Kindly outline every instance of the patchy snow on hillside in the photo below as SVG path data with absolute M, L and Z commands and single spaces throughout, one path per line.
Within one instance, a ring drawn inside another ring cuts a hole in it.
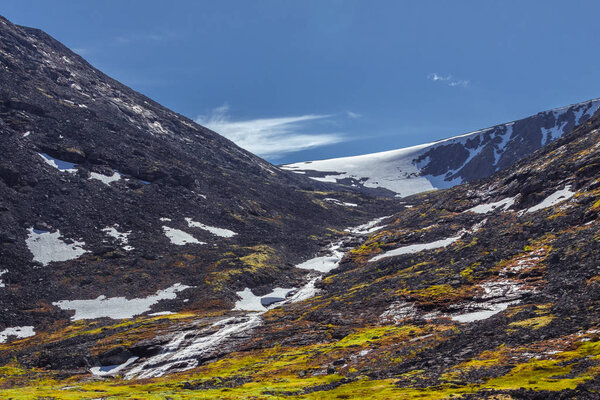
M 241 298 L 235 304 L 234 310 L 252 311 L 261 312 L 267 311 L 267 307 L 272 304 L 285 300 L 286 296 L 291 292 L 295 290 L 295 288 L 281 288 L 277 287 L 272 290 L 272 292 L 263 296 L 257 296 L 253 294 L 250 287 L 235 293 Z M 272 302 L 265 307 L 264 303 L 267 298 Z M 272 301 L 276 299 L 281 299 L 278 301 Z
M 191 218 L 184 218 L 187 222 L 189 227 L 199 228 L 207 231 L 217 236 L 227 238 L 235 236 L 237 233 L 227 229 L 209 226 L 192 220 Z
M 89 368 L 92 375 L 101 377 L 114 376 L 135 362 L 138 358 L 137 356 L 133 356 L 127 360 L 122 364 L 117 365 L 103 366 Z
M 308 260 L 296 265 L 296 268 L 312 270 L 318 271 L 322 273 L 326 273 L 336 268 L 341 260 L 345 252 L 340 251 L 341 243 L 335 243 L 331 245 L 327 250 L 329 254 L 325 256 L 319 256 Z
M 128 299 L 124 297 L 116 297 L 108 298 L 102 295 L 95 299 L 83 300 L 63 300 L 51 303 L 64 310 L 75 310 L 75 315 L 71 317 L 72 320 L 93 319 L 107 317 L 113 319 L 121 319 L 130 318 L 144 313 L 150 310 L 152 306 L 162 300 L 169 299 L 176 299 L 177 293 L 192 287 L 177 283 L 168 288 L 157 291 L 156 294 L 141 298 Z
M 514 205 L 516 199 L 516 195 L 515 197 L 508 198 L 500 200 L 499 201 L 485 204 L 481 204 L 471 208 L 462 212 L 470 212 L 479 214 L 483 214 L 494 211 L 499 210 L 507 210 Z
M 313 297 L 319 293 L 320 289 L 316 288 L 315 284 L 323 278 L 320 275 L 309 280 L 310 281 L 299 289 L 291 296 L 287 300 L 287 302 L 292 303 L 299 302 Z
M 4 270 L 0 270 L 0 277 L 5 274 L 9 272 L 8 271 L 7 269 L 2 269 Z M 4 288 L 6 286 L 4 282 L 0 279 L 0 288 Z
M 88 179 L 95 179 L 100 181 L 105 184 L 110 186 L 110 183 L 120 180 L 122 176 L 118 172 L 114 171 L 113 175 L 109 176 L 102 174 L 94 172 L 90 172 L 90 178 Z
M 120 225 L 116 224 L 112 227 L 106 227 L 101 230 L 104 232 L 109 236 L 115 238 L 118 243 L 123 244 L 127 244 L 128 242 L 128 237 L 131 233 L 131 231 L 123 232 L 119 232 L 116 228 Z
M 530 208 L 525 211 L 528 213 L 535 212 L 555 205 L 559 203 L 569 199 L 574 196 L 576 192 L 571 192 L 571 186 L 567 185 L 564 189 L 559 190 L 551 194 L 541 202 L 537 205 Z
M 45 153 L 38 153 L 43 159 L 47 164 L 57 169 L 62 172 L 76 173 L 77 169 L 75 168 L 76 164 L 61 160 L 52 157 Z
M 45 266 L 54 261 L 65 261 L 75 259 L 88 251 L 82 248 L 86 243 L 72 240 L 72 243 L 65 243 L 61 238 L 60 229 L 52 233 L 50 232 L 38 231 L 30 227 L 28 237 L 25 242 L 28 248 L 33 255 L 33 260 L 41 263 Z
M 462 233 L 461 235 L 439 240 L 433 242 L 420 244 L 416 244 L 405 246 L 392 250 L 386 252 L 378 255 L 370 259 L 369 262 L 373 262 L 379 260 L 383 258 L 407 254 L 417 253 L 425 250 L 429 250 L 441 248 L 446 247 L 451 244 L 458 240 L 462 237 Z
M 162 226 L 163 230 L 166 236 L 168 237 L 172 244 L 178 245 L 193 244 L 206 244 L 206 242 L 202 242 L 198 240 L 191 235 L 183 231 L 165 226 Z
M 524 294 L 533 292 L 533 290 L 524 288 L 522 282 L 508 279 L 503 279 L 492 281 L 484 282 L 478 285 L 482 290 L 481 294 L 475 298 L 475 301 L 465 304 L 461 304 L 456 307 L 462 311 L 449 315 L 452 320 L 463 323 L 469 323 L 486 319 L 491 317 L 505 310 L 510 306 L 519 303 L 520 299 Z
M 5 343 L 9 337 L 24 338 L 30 337 L 35 335 L 34 326 L 17 326 L 15 327 L 10 327 L 6 328 L 2 331 L 0 331 L 0 343 Z
M 337 199 L 333 198 L 324 198 L 323 201 L 332 203 L 341 206 L 352 207 L 356 207 L 359 205 L 355 203 L 343 202 Z
M 362 225 L 355 227 L 350 228 L 346 228 L 345 231 L 359 235 L 366 235 L 374 232 L 383 228 L 380 224 L 384 219 L 391 217 L 392 216 L 386 216 L 377 218 Z M 404 206 L 407 207 L 409 206 Z

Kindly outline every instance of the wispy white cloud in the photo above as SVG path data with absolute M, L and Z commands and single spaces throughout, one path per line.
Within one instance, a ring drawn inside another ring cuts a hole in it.
M 169 40 L 178 38 L 180 35 L 174 32 L 166 31 L 164 32 L 136 33 L 132 33 L 118 36 L 114 38 L 115 42 L 119 44 L 132 44 L 142 42 L 161 42 Z
M 468 80 L 456 79 L 450 74 L 444 75 L 436 73 L 432 73 L 428 75 L 428 79 L 435 82 L 439 82 L 444 83 L 451 87 L 467 86 L 471 83 Z
M 349 111 L 346 111 L 346 115 L 351 118 L 353 119 L 357 119 L 362 117 L 362 114 L 361 114 L 351 111 L 347 110 Z
M 229 106 L 226 104 L 214 109 L 207 115 L 197 117 L 196 122 L 209 128 L 231 140 L 241 147 L 261 156 L 269 158 L 276 159 L 284 154 L 337 143 L 344 141 L 344 135 L 338 132 L 334 133 L 319 133 L 311 132 L 318 121 L 324 121 L 332 119 L 335 115 L 313 114 L 285 117 L 253 119 L 247 120 L 233 121 L 229 115 Z

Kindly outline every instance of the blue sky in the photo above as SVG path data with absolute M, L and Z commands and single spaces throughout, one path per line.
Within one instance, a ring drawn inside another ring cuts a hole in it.
M 441 1 L 266 0 L 172 1 L 134 0 L 126 1 L 2 0 L 0 13 L 15 23 L 41 28 L 74 50 L 98 68 L 175 111 L 207 125 L 275 163 L 282 163 L 359 154 L 415 145 L 521 118 L 543 110 L 600 97 L 598 16 L 600 12 L 600 2 L 591 0 L 487 1 L 483 0 Z

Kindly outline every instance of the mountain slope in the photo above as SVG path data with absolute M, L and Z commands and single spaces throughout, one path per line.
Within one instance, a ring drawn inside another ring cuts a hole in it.
M 490 177 L 453 188 L 389 200 L 348 192 L 335 192 L 333 187 L 278 169 L 218 136 L 103 75 L 44 33 L 0 20 L 0 147 L 0 333 L 0 398 L 207 399 L 355 398 L 366 399 L 596 399 L 600 390 L 600 272 L 598 268 L 600 231 L 600 115 L 581 122 L 597 103 L 568 109 L 561 118 L 579 122 L 579 127 Z M 485 147 L 496 145 L 498 138 L 490 133 Z M 528 154 L 510 139 L 505 146 Z M 464 144 L 476 149 L 476 135 Z M 436 146 L 422 149 L 433 158 Z
M 385 202 L 346 193 L 315 193 L 305 179 L 279 169 L 239 147 L 223 137 L 162 106 L 101 73 L 58 42 L 39 30 L 16 26 L 0 18 L 0 153 L 0 286 L 0 330 L 32 325 L 37 333 L 55 322 L 81 318 L 73 304 L 95 307 L 85 318 L 120 318 L 155 312 L 173 312 L 183 309 L 230 310 L 237 301 L 236 291 L 249 287 L 268 293 L 274 287 L 296 287 L 304 281 L 306 272 L 292 269 L 290 263 L 300 261 L 319 249 L 320 240 L 333 230 L 367 218 L 373 212 L 362 206 L 375 201 L 385 208 Z M 339 204 L 322 200 L 328 196 L 345 201 Z M 129 313 L 120 313 L 120 307 L 133 307 Z M 344 206 L 347 201 L 358 207 Z
M 88 398 L 100 393 L 104 398 L 259 399 L 299 398 L 392 399 L 596 399 L 600 390 L 600 318 L 599 308 L 600 174 L 600 118 L 595 118 L 516 164 L 482 181 L 405 198 L 403 211 L 347 232 L 336 249 L 348 252 L 329 274 L 312 283 L 312 292 L 301 301 L 290 300 L 263 313 L 247 313 L 234 317 L 181 313 L 102 326 L 110 335 L 98 340 L 98 325 L 88 323 L 57 329 L 40 339 L 26 338 L 12 343 L 12 348 L 3 348 L 7 362 L 13 355 L 21 364 L 14 361 L 5 367 L 0 396 L 22 398 L 53 397 Z M 83 374 L 83 378 L 69 378 L 48 369 L 31 368 L 32 353 L 65 358 L 65 343 L 77 343 L 82 340 L 97 341 L 90 350 L 94 379 L 80 369 L 68 372 Z M 188 369 L 185 354 L 193 354 L 197 363 Z M 184 366 L 171 363 L 169 356 L 176 354 Z M 111 376 L 111 371 L 126 378 L 147 378 L 139 381 Z M 159 328 L 164 336 L 153 336 Z
M 427 144 L 383 152 L 350 157 L 295 163 L 280 167 L 322 182 L 332 182 L 373 192 L 369 189 L 379 189 L 380 193 L 390 191 L 401 197 L 430 190 L 451 187 L 458 184 L 483 178 L 511 165 L 528 154 L 569 132 L 576 126 L 588 120 L 600 108 L 600 98 L 540 113 L 531 117 Z

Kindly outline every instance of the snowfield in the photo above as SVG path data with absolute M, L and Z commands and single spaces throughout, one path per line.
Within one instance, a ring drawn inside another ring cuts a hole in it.
M 507 149 L 513 136 L 521 134 L 525 128 L 515 131 L 516 121 L 468 133 L 430 143 L 388 151 L 348 157 L 302 162 L 284 165 L 279 168 L 300 174 L 304 174 L 315 181 L 348 184 L 348 182 L 339 182 L 347 179 L 355 180 L 352 186 L 363 186 L 367 188 L 384 188 L 396 193 L 397 197 L 403 197 L 431 190 L 448 188 L 464 182 L 461 178 L 448 178 L 458 172 L 477 156 L 490 150 L 490 145 L 493 150 L 493 158 L 489 159 L 490 167 L 498 169 L 500 161 Z M 572 126 L 568 122 L 578 125 L 590 118 L 600 107 L 600 98 L 589 101 L 540 113 L 555 122 L 551 128 L 539 127 L 540 147 L 564 135 Z M 461 152 L 468 153 L 461 166 L 454 166 L 436 175 L 429 175 L 423 172 L 425 167 L 436 161 L 431 159 L 429 155 L 417 162 L 420 156 L 439 147 L 461 145 Z M 568 112 L 573 109 L 574 116 Z
M 216 236 L 228 238 L 237 235 L 237 233 L 227 229 L 209 226 L 192 220 L 191 218 L 184 218 L 187 222 L 189 227 L 199 228 L 207 231 Z
M 172 244 L 178 245 L 195 244 L 206 244 L 206 242 L 202 242 L 198 240 L 191 235 L 183 231 L 165 226 L 162 226 L 163 230 L 166 236 L 168 237 Z
M 0 343 L 5 343 L 9 337 L 24 338 L 30 337 L 35 335 L 34 326 L 18 326 L 16 327 L 8 327 L 1 331 L 0 332 Z
M 33 255 L 33 260 L 41 263 L 46 267 L 50 262 L 59 261 L 65 261 L 75 259 L 87 252 L 83 247 L 86 243 L 73 240 L 71 244 L 66 243 L 60 239 L 62 236 L 59 230 L 53 233 L 40 231 L 30 228 L 28 237 L 25 242 L 28 248 Z
M 250 288 L 247 288 L 242 291 L 235 292 L 240 298 L 235 305 L 234 310 L 253 311 L 262 312 L 267 311 L 267 307 L 263 306 L 262 300 L 267 298 L 284 300 L 289 293 L 295 290 L 295 288 L 274 288 L 271 293 L 261 296 L 257 296 L 253 294 Z M 275 301 L 271 304 L 277 303 Z
M 571 192 L 571 186 L 567 185 L 564 189 L 559 190 L 555 192 L 550 195 L 537 205 L 530 208 L 525 212 L 529 213 L 541 210 L 555 205 L 559 203 L 569 199 L 574 196 L 576 192 Z
M 310 259 L 295 266 L 296 268 L 312 270 L 318 271 L 322 273 L 326 273 L 336 268 L 343 257 L 344 253 L 340 251 L 341 243 L 334 243 L 327 249 L 330 254 L 325 256 L 321 256 Z
M 106 317 L 113 319 L 121 319 L 130 318 L 144 313 L 150 310 L 152 306 L 162 300 L 169 299 L 176 299 L 177 293 L 192 287 L 177 283 L 169 288 L 157 291 L 156 294 L 141 298 L 128 299 L 124 297 L 116 297 L 108 298 L 102 295 L 95 299 L 83 300 L 63 300 L 51 303 L 64 310 L 75 310 L 75 315 L 70 319 L 74 320 L 91 319 Z
M 391 250 L 384 253 L 376 256 L 370 259 L 369 262 L 373 262 L 379 260 L 383 258 L 401 255 L 406 254 L 417 253 L 421 251 L 441 248 L 446 247 L 451 244 L 460 239 L 463 235 L 459 235 L 449 238 L 443 239 L 428 243 L 410 245 Z

